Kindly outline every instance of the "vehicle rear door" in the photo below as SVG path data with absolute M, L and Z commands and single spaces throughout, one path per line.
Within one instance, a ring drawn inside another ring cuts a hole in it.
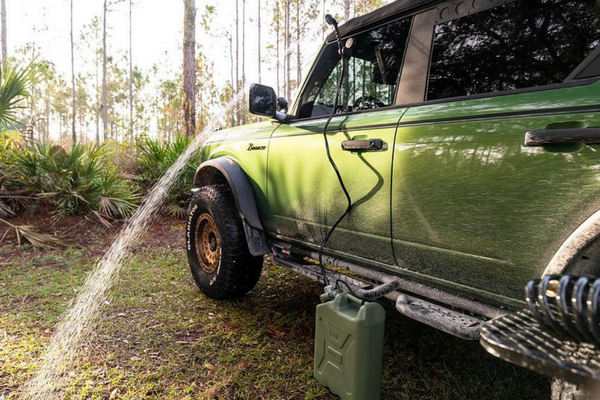
M 597 1 L 528 0 L 524 1 L 447 2 L 420 16 L 420 43 L 431 43 L 427 52 L 411 52 L 410 44 L 407 56 L 414 67 L 405 69 L 400 86 L 410 82 L 407 98 L 414 103 L 401 119 L 394 149 L 392 204 L 392 231 L 395 255 L 399 265 L 425 279 L 437 280 L 439 284 L 486 294 L 497 299 L 522 298 L 523 287 L 529 279 L 540 276 L 546 264 L 568 234 L 600 206 L 600 146 L 585 144 L 569 136 L 595 136 L 600 126 L 600 62 L 598 46 L 600 42 L 600 15 Z

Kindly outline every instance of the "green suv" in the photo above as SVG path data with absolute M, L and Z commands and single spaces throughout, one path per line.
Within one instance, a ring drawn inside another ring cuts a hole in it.
M 259 280 L 264 254 L 272 254 L 275 262 L 368 299 L 383 296 L 393 299 L 400 313 L 469 340 L 479 337 L 479 323 L 523 306 L 523 289 L 529 280 L 553 273 L 600 274 L 600 2 L 596 0 L 490 0 L 444 1 L 400 0 L 345 24 L 327 38 L 288 111 L 278 108 L 278 100 L 272 88 L 255 84 L 249 92 L 249 110 L 270 120 L 216 132 L 204 143 L 187 224 L 187 250 L 193 277 L 202 291 L 214 299 L 247 294 Z

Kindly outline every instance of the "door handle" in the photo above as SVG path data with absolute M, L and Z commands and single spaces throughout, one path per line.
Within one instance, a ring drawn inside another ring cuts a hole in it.
M 525 132 L 525 146 L 541 146 L 549 144 L 584 143 L 582 144 L 600 144 L 600 128 L 569 128 L 567 129 L 554 129 L 531 131 Z
M 346 140 L 341 143 L 342 150 L 349 151 L 382 151 L 384 142 L 380 139 L 367 139 L 365 140 Z

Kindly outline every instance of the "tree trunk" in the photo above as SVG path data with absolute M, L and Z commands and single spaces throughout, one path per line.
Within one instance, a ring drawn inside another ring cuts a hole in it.
M 301 80 L 301 59 L 300 36 L 300 32 L 301 34 L 300 27 L 300 0 L 296 0 L 296 53 L 297 70 L 296 83 L 296 87 L 299 87 Z
M 276 90 L 277 94 L 281 93 L 280 76 L 280 33 L 280 12 L 278 7 L 275 8 L 276 32 L 276 69 L 277 77 L 276 75 L 277 84 L 277 88 Z
M 256 0 L 258 1 L 258 82 L 262 84 L 261 73 L 261 64 L 262 60 L 261 53 L 261 5 L 260 0 Z
M 46 124 L 44 138 L 44 142 L 46 142 L 49 140 L 49 136 L 50 114 L 50 103 L 48 97 L 45 102 L 45 114 Z
M 234 97 L 234 68 L 233 45 L 233 39 L 231 33 L 229 36 L 229 48 L 231 64 L 231 96 L 230 103 L 233 101 Z M 231 107 L 230 122 L 232 128 L 235 124 L 235 107 L 234 107 L 230 104 L 227 106 Z
M 344 0 L 344 23 L 348 21 L 350 18 L 350 12 L 351 4 L 351 0 Z
M 1 27 L 1 31 L 2 53 L 2 61 L 3 65 L 6 61 L 7 55 L 7 25 L 6 0 L 0 0 Z
M 326 16 L 325 9 L 325 0 L 322 0 L 322 24 L 325 20 L 325 14 Z M 323 42 L 325 38 L 325 34 L 326 28 L 322 28 L 321 31 L 322 35 L 321 39 Z
M 96 91 L 95 98 L 96 96 L 95 110 L 95 114 L 96 136 L 96 144 L 100 144 L 100 105 L 100 93 L 99 74 L 100 76 L 99 69 L 99 58 L 98 49 L 96 49 L 96 87 Z
M 241 100 L 242 104 L 240 108 L 242 111 L 242 124 L 245 125 L 246 123 L 246 111 L 245 104 L 246 100 L 245 91 L 246 87 L 245 66 L 245 32 L 246 34 L 245 27 L 245 0 L 242 0 L 242 69 L 242 84 L 242 88 L 243 94 L 242 92 Z
M 74 146 L 77 142 L 76 129 L 76 98 L 75 81 L 74 58 L 74 47 L 73 24 L 73 0 L 70 0 L 70 12 L 71 10 L 70 19 L 70 38 L 71 54 L 71 58 L 72 98 L 72 143 Z
M 291 74 L 290 63 L 291 59 L 290 48 L 290 0 L 285 0 L 285 10 L 284 33 L 284 68 L 285 94 L 285 98 L 289 101 L 291 91 L 290 90 L 290 78 Z
M 184 56 L 183 66 L 184 90 L 184 97 L 183 101 L 184 113 L 185 136 L 189 138 L 195 136 L 195 83 L 196 79 L 195 62 L 195 19 L 196 13 L 195 0 L 184 0 L 185 13 L 184 14 L 184 36 L 183 40 Z
M 240 84 L 239 77 L 239 0 L 236 0 L 235 19 L 235 33 L 236 41 L 235 39 L 236 44 L 235 49 L 235 89 L 233 94 L 233 98 L 236 98 L 240 89 L 239 84 Z M 235 107 L 236 109 L 236 122 L 238 126 L 240 123 L 240 113 L 239 106 L 237 98 Z
M 103 140 L 107 140 L 108 130 L 108 116 L 107 83 L 107 40 L 106 42 L 107 34 L 107 0 L 104 0 L 103 15 L 103 43 L 102 66 L 102 111 L 103 133 Z
M 132 0 L 129 0 L 129 131 L 130 141 L 134 142 L 133 141 L 134 137 L 133 130 L 133 73 L 132 50 Z

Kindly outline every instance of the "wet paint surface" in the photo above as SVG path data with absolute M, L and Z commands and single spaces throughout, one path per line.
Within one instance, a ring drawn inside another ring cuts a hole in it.
M 404 273 L 411 273 L 425 281 L 454 284 L 457 289 L 471 288 L 490 297 L 521 299 L 523 287 L 529 279 L 540 276 L 546 265 L 565 239 L 588 217 L 600 208 L 600 146 L 577 144 L 530 147 L 523 145 L 526 131 L 560 128 L 600 126 L 598 82 L 575 87 L 420 105 L 336 116 L 330 125 L 328 137 L 332 154 L 355 204 L 352 211 L 335 232 L 328 247 L 332 253 Z M 314 247 L 320 244 L 329 228 L 346 209 L 346 200 L 327 158 L 322 132 L 325 119 L 310 119 L 284 124 L 266 122 L 218 132 L 204 148 L 205 158 L 231 157 L 244 169 L 254 189 L 259 213 L 268 232 L 275 236 Z M 386 143 L 382 151 L 357 153 L 340 149 L 342 140 L 381 139 Z
M 397 258 L 407 263 L 409 269 L 462 284 L 521 299 L 524 286 L 529 279 L 541 276 L 545 266 L 567 235 L 600 206 L 597 194 L 600 190 L 600 155 L 598 146 L 576 144 L 535 147 L 523 146 L 526 131 L 565 127 L 600 126 L 600 112 L 565 111 L 555 112 L 555 107 L 571 107 L 598 103 L 598 84 L 576 88 L 502 96 L 413 107 L 403 117 L 395 146 L 394 181 L 392 196 L 393 234 Z

